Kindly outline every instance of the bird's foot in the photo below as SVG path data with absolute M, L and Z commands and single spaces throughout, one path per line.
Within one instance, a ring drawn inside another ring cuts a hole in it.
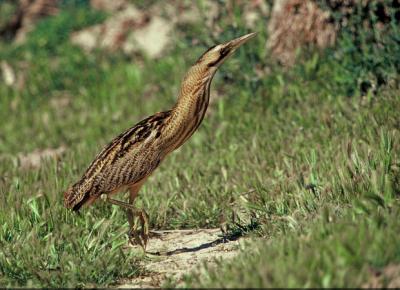
M 221 233 L 222 242 L 225 243 L 227 243 L 229 241 L 228 238 L 228 233 L 230 229 L 228 222 L 227 222 L 224 214 L 222 212 L 219 218 L 219 221 Z
M 129 232 L 129 240 L 132 245 L 139 245 L 143 248 L 144 252 L 146 252 L 146 248 L 149 236 L 149 225 L 148 218 L 149 220 L 147 213 L 142 209 L 136 209 L 134 213 L 132 213 L 136 216 Z M 140 227 L 138 230 L 139 224 L 140 222 Z
M 149 220 L 147 213 L 143 209 L 139 209 L 135 208 L 132 204 L 117 200 L 109 198 L 106 194 L 103 194 L 99 197 L 104 201 L 127 209 L 128 222 L 130 227 L 129 234 L 129 239 L 130 243 L 134 245 L 138 244 L 142 247 L 145 252 L 146 250 L 147 243 L 149 236 L 149 224 L 148 220 Z M 140 221 L 140 229 L 138 229 L 139 225 Z

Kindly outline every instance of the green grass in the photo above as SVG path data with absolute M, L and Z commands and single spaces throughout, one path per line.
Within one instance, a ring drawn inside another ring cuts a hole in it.
M 240 286 L 245 288 L 270 287 L 282 288 L 289 287 L 358 287 L 368 285 L 372 275 L 390 263 L 398 263 L 400 259 L 400 244 L 398 238 L 398 233 L 400 229 L 398 204 L 393 209 L 382 209 L 366 214 L 351 210 L 346 211 L 340 218 L 336 218 L 336 213 L 328 210 L 315 221 L 302 225 L 303 229 L 291 230 L 283 237 L 257 242 L 244 254 L 230 262 L 220 261 L 212 268 L 207 269 L 207 274 L 188 276 L 185 280 L 188 286 L 210 288 L 228 287 L 227 288 Z
M 351 36 L 344 33 L 336 46 L 322 53 L 307 50 L 297 66 L 289 70 L 282 69 L 266 56 L 265 43 L 267 35 L 264 20 L 257 24 L 258 36 L 237 52 L 219 71 L 213 83 L 210 113 L 187 144 L 167 158 L 142 189 L 138 204 L 148 211 L 152 229 L 218 227 L 220 215 L 230 216 L 233 201 L 261 225 L 249 234 L 260 239 L 252 244 L 250 253 L 243 252 L 235 261 L 222 261 L 217 276 L 209 268 L 206 277 L 190 274 L 184 279 L 190 286 L 317 286 L 359 286 L 368 281 L 369 270 L 400 262 L 399 244 L 395 236 L 399 229 L 400 159 L 399 154 L 400 94 L 397 56 L 399 33 L 395 25 L 384 38 L 385 49 L 379 50 L 375 40 L 359 47 Z M 122 131 L 154 112 L 169 109 L 174 104 L 181 80 L 186 70 L 211 42 L 208 30 L 197 24 L 190 25 L 179 31 L 174 47 L 160 60 L 138 59 L 99 51 L 87 55 L 68 42 L 68 33 L 103 20 L 106 16 L 75 0 L 75 5 L 64 7 L 60 15 L 41 21 L 24 45 L 18 47 L 6 42 L 0 43 L 0 57 L 19 69 L 18 74 L 24 77 L 23 89 L 0 86 L 0 286 L 101 286 L 114 284 L 123 279 L 141 274 L 139 262 L 143 257 L 126 249 L 128 225 L 124 214 L 119 208 L 99 203 L 77 215 L 63 208 L 62 192 L 79 177 L 101 147 Z M 39 169 L 21 168 L 16 154 L 65 145 L 67 151 L 60 159 L 45 161 Z M 240 9 L 235 9 L 232 16 L 222 14 L 220 25 L 226 29 L 219 40 L 226 40 L 246 33 Z M 376 90 L 365 89 L 359 84 L 383 77 Z M 269 69 L 258 77 L 254 71 L 257 66 Z M 191 38 L 198 38 L 201 44 L 192 48 Z M 241 193 L 256 189 L 243 201 Z M 63 97 L 70 101 L 61 107 L 57 105 Z M 367 66 L 366 59 L 376 60 L 377 65 Z

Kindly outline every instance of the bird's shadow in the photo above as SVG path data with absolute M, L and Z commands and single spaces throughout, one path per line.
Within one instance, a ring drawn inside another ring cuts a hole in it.
M 214 247 L 220 244 L 238 240 L 241 237 L 252 231 L 256 230 L 260 225 L 258 222 L 253 222 L 245 226 L 238 225 L 233 229 L 228 232 L 220 238 L 210 242 L 205 243 L 195 247 L 185 247 L 173 250 L 167 251 L 145 252 L 148 254 L 158 256 L 169 256 L 184 253 L 195 252 L 212 247 Z

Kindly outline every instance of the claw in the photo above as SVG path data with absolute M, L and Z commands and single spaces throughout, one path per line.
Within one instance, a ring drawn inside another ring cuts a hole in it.
M 147 213 L 143 210 L 138 210 L 135 214 L 138 218 L 140 221 L 140 230 L 138 230 L 138 220 L 136 219 L 130 231 L 129 236 L 129 240 L 131 244 L 135 245 L 139 245 L 143 248 L 144 252 L 146 252 L 146 248 L 149 236 L 148 217 Z

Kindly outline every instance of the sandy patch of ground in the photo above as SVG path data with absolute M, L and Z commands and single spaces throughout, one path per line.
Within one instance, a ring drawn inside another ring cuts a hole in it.
M 362 285 L 362 288 L 394 288 L 399 289 L 400 287 L 400 265 L 396 264 L 390 264 L 378 270 L 372 270 L 371 268 L 371 275 L 368 282 Z
M 226 241 L 221 237 L 221 229 L 200 229 L 196 230 L 183 230 L 153 231 L 154 235 L 149 240 L 147 250 L 147 259 L 143 260 L 143 265 L 147 272 L 147 274 L 129 281 L 125 281 L 119 288 L 139 288 L 160 287 L 166 279 L 170 278 L 178 281 L 186 274 L 193 270 L 204 262 L 210 264 L 215 263 L 218 258 L 229 259 L 235 256 L 239 251 L 241 245 L 243 245 L 245 238 Z

